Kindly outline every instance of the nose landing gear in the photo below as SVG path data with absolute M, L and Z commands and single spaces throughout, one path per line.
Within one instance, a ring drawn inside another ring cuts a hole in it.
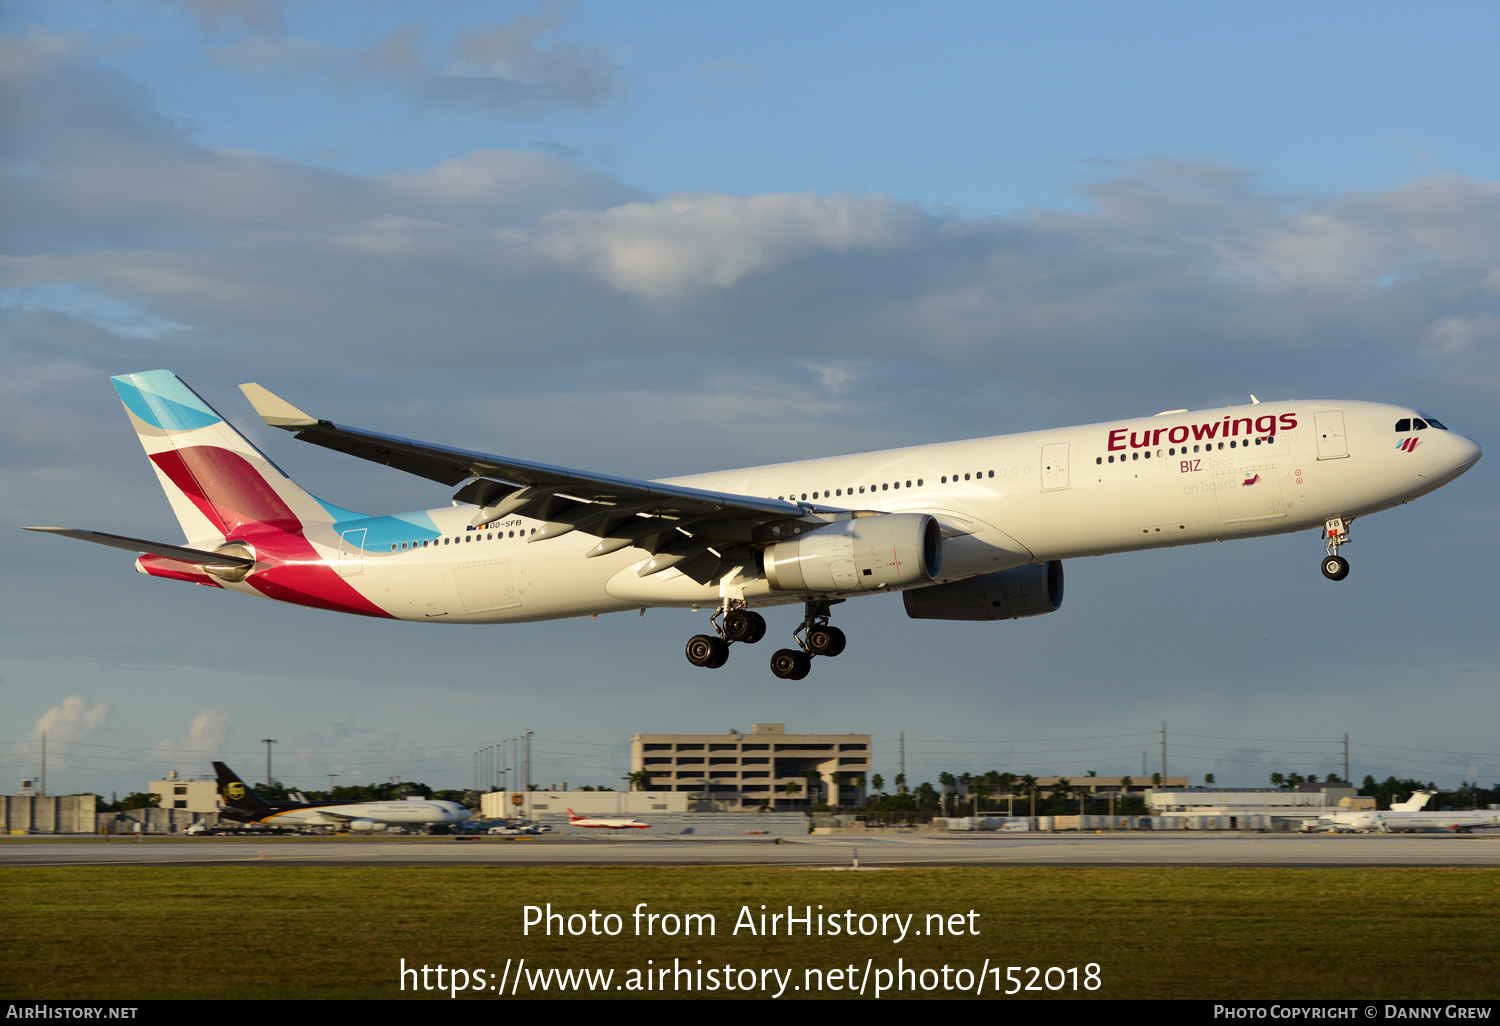
M 1323 576 L 1334 581 L 1341 581 L 1347 577 L 1350 569 L 1348 560 L 1338 554 L 1338 546 L 1350 543 L 1350 527 L 1353 519 L 1335 518 L 1327 521 L 1324 530 L 1324 535 L 1327 540 L 1326 553 L 1321 565 Z

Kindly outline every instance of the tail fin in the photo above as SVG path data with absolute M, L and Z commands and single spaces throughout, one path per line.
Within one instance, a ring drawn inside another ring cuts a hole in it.
M 274 807 L 261 798 L 247 785 L 224 763 L 215 761 L 213 765 L 217 774 L 218 790 L 223 802 L 230 810 L 243 816 L 258 817 L 274 811 Z
M 1424 790 L 1418 790 L 1413 792 L 1409 799 L 1403 802 L 1392 802 L 1391 811 L 1421 811 L 1436 792 Z
M 307 524 L 330 523 L 335 519 L 326 507 L 294 482 L 170 370 L 155 370 L 116 376 L 111 379 L 189 543 L 210 548 L 261 529 L 298 533 Z

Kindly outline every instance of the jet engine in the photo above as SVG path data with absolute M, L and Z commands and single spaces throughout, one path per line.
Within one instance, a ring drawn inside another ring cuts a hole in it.
M 1061 561 L 1053 560 L 942 585 L 902 592 L 907 615 L 911 618 L 981 621 L 989 621 L 1027 617 L 1056 611 L 1062 603 L 1064 581 Z
M 388 825 L 384 822 L 375 820 L 361 818 L 348 821 L 346 825 L 347 829 L 352 832 L 380 832 L 386 830 Z
M 863 515 L 807 531 L 797 538 L 769 545 L 764 552 L 765 577 L 772 588 L 785 591 L 822 592 L 857 592 L 902 587 L 932 581 L 940 572 L 942 559 L 941 532 L 936 519 L 925 514 L 894 514 Z

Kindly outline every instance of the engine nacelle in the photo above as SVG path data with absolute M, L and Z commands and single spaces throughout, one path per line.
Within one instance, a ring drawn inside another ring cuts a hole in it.
M 388 824 L 382 821 L 361 818 L 348 821 L 347 829 L 352 832 L 381 832 L 387 829 Z
M 1061 561 L 1055 560 L 988 574 L 977 578 L 902 592 L 907 615 L 912 618 L 978 621 L 989 621 L 1034 616 L 1056 611 L 1062 603 L 1064 581 Z
M 936 520 L 927 514 L 899 513 L 858 517 L 805 531 L 799 538 L 767 546 L 764 555 L 765 577 L 772 588 L 785 591 L 822 592 L 856 592 L 908 586 L 934 580 L 942 568 L 941 530 Z

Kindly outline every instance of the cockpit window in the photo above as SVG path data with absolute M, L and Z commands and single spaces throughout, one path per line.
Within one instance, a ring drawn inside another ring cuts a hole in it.
M 1413 418 L 1413 427 L 1417 430 L 1424 430 L 1428 426 L 1426 422 L 1419 418 Z
M 1397 421 L 1395 427 L 1395 432 L 1407 432 L 1411 430 L 1411 420 L 1408 418 L 1404 418 Z
M 1434 428 L 1441 430 L 1448 430 L 1442 423 L 1428 416 L 1427 420 L 1427 424 Z

